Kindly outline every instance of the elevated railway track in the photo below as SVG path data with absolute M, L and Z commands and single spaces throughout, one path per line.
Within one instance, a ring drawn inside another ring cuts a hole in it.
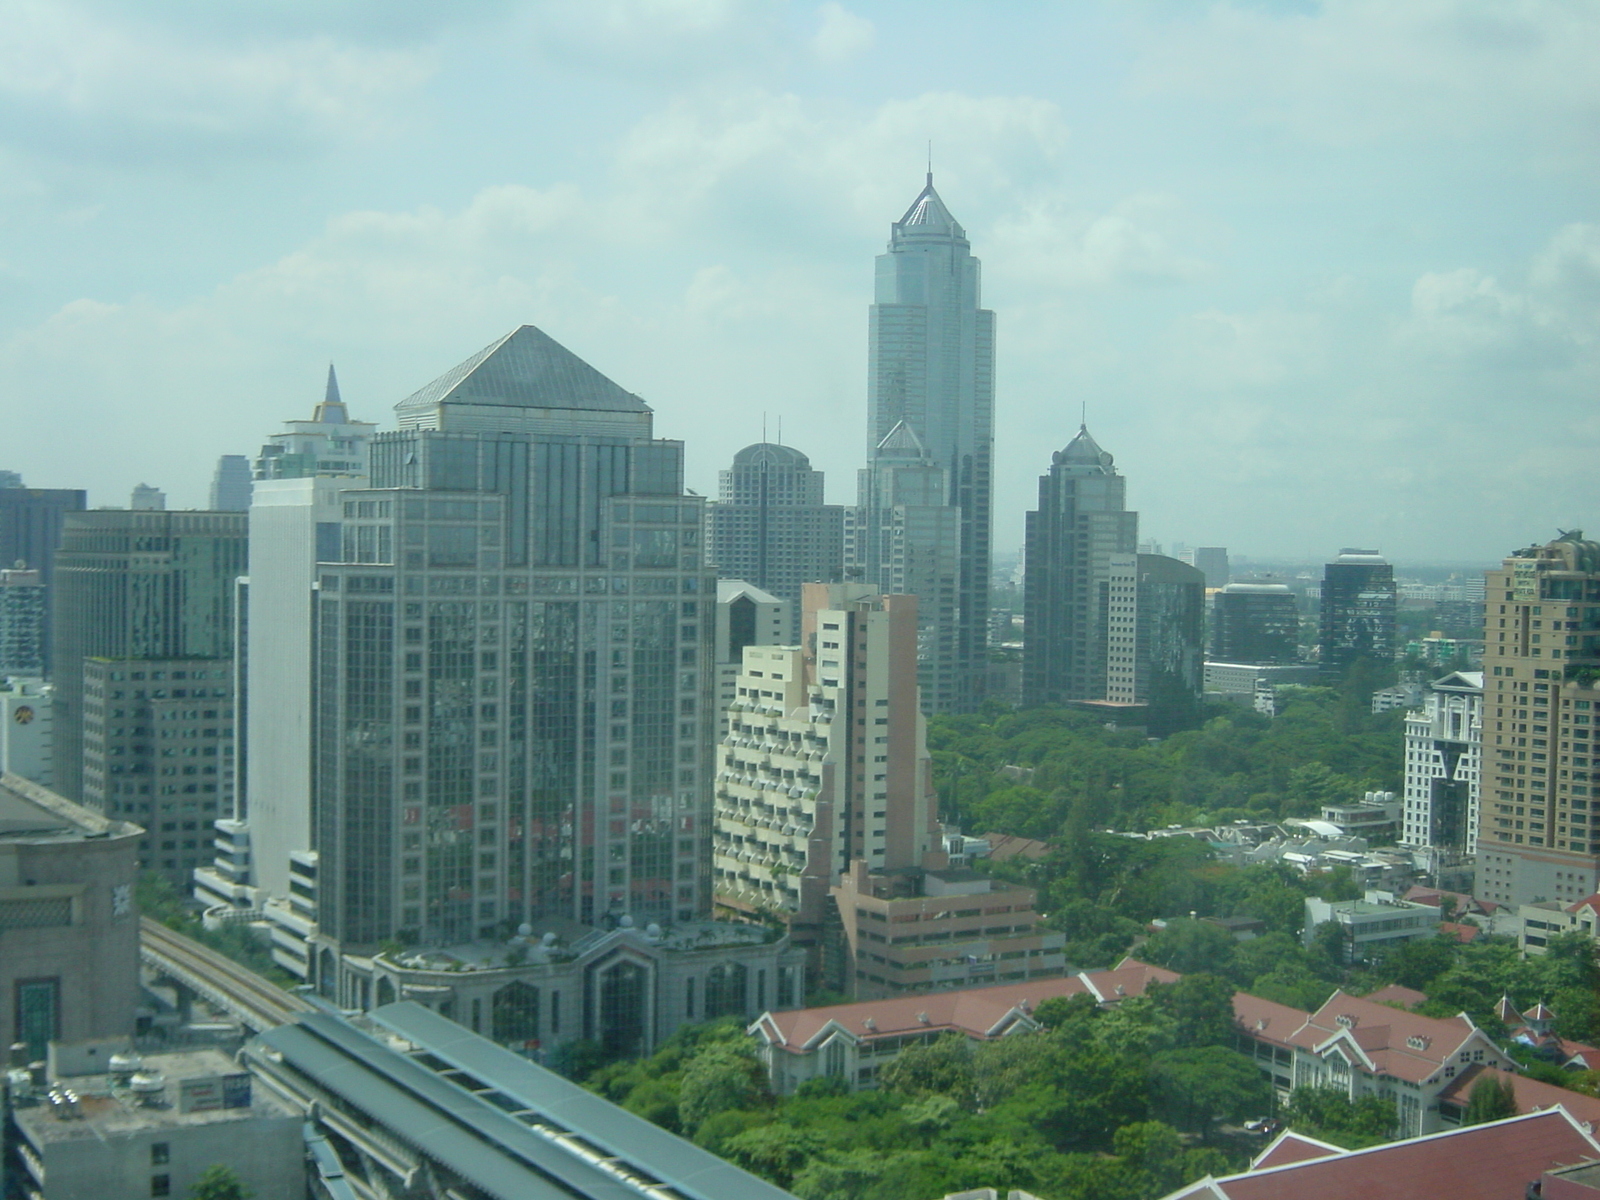
M 141 918 L 141 958 L 144 963 L 231 1015 L 247 1028 L 260 1033 L 292 1021 L 296 1013 L 312 1011 L 314 1006 L 303 998 L 285 990 L 237 962 L 149 918 Z

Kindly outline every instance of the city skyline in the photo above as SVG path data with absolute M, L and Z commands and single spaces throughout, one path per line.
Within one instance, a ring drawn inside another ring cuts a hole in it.
M 15 231 L 0 295 L 0 381 L 13 462 L 33 487 L 93 485 L 92 504 L 120 503 L 138 481 L 169 489 L 175 509 L 203 504 L 209 467 L 303 404 L 332 357 L 358 410 L 378 414 L 490 330 L 530 322 L 632 381 L 686 448 L 687 484 L 710 495 L 718 468 L 758 435 L 762 414 L 839 431 L 806 451 L 842 503 L 866 435 L 862 315 L 872 296 L 859 267 L 924 172 L 929 138 L 940 188 L 986 259 L 986 303 L 1002 316 L 995 462 L 1018 462 L 1069 436 L 1082 410 L 1140 484 L 1131 499 L 1153 536 L 1268 556 L 1370 544 L 1394 558 L 1491 562 L 1536 531 L 1584 524 L 1582 474 L 1600 433 L 1587 411 L 1600 374 L 1593 308 L 1600 176 L 1584 142 L 1597 88 L 1581 57 L 1600 32 L 1600 14 L 1537 2 L 1503 15 L 1492 36 L 1470 6 L 1216 6 L 1201 13 L 1092 4 L 1047 11 L 1001 7 L 955 32 L 956 13 L 889 3 L 587 6 L 480 3 L 447 15 L 356 4 L 332 13 L 235 8 L 196 19 L 83 1 L 40 5 L 15 30 L 30 62 L 56 62 L 0 93 L 0 140 L 16 184 L 0 201 Z M 994 545 L 1019 546 L 1029 480 L 999 473 Z M 1507 444 L 1499 432 L 1510 396 L 1564 436 Z M 1532 463 L 1561 483 L 1504 507 L 1477 498 L 1511 490 Z M 566 120 L 530 131 L 517 116 L 560 100 Z

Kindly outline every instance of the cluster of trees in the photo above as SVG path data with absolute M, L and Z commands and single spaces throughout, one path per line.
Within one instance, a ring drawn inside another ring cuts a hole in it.
M 228 957 L 286 989 L 300 983 L 272 961 L 270 947 L 246 925 L 228 925 L 216 930 L 206 930 L 195 909 L 164 875 L 146 871 L 137 881 L 135 891 L 137 905 L 140 913 Z
M 976 1045 L 954 1034 L 908 1049 L 883 1069 L 874 1091 L 851 1093 L 839 1079 L 810 1080 L 792 1097 L 773 1097 L 751 1043 L 735 1022 L 686 1027 L 651 1059 L 602 1067 L 588 1079 L 589 1087 L 808 1200 L 916 1200 L 971 1188 L 1023 1189 L 1054 1200 L 1157 1197 L 1196 1177 L 1240 1169 L 1247 1151 L 1218 1126 L 1271 1111 L 1271 1091 L 1251 1060 L 1232 1049 L 1231 984 L 1199 973 L 1103 1012 L 1086 996 L 1046 1001 L 1035 1012 L 1044 1029 Z
M 1283 712 L 1271 720 L 1234 707 L 1195 728 L 1152 743 L 1135 732 L 1109 730 L 1089 715 L 1051 706 L 1017 711 L 994 708 L 972 715 L 938 717 L 929 723 L 929 742 L 946 819 L 978 832 L 993 830 L 1039 839 L 1071 839 L 1091 829 L 1145 830 L 1166 826 L 1314 816 L 1324 801 L 1347 801 L 1369 789 L 1398 790 L 1401 781 L 1403 712 L 1370 713 L 1370 696 L 1374 681 L 1359 663 L 1338 688 L 1285 688 Z

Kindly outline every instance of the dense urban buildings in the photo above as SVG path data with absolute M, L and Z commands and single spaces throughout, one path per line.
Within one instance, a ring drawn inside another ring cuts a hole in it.
M 1421 708 L 1408 713 L 1405 726 L 1403 823 L 1400 843 L 1424 853 L 1430 874 L 1460 863 L 1475 853 L 1479 835 L 1482 725 L 1484 693 L 1484 672 L 1453 672 L 1429 683 Z
M 0 486 L 0 568 L 22 567 L 39 571 L 46 593 L 47 606 L 44 625 L 45 675 L 50 673 L 51 619 L 48 604 L 54 577 L 55 554 L 60 542 L 65 514 L 86 508 L 86 492 L 78 489 L 25 489 L 16 473 L 6 472 L 18 480 L 13 486 Z
M 1137 552 L 1137 514 L 1126 510 L 1124 478 L 1115 470 L 1113 459 L 1082 426 L 1065 448 L 1053 454 L 1050 471 L 1039 480 L 1039 509 L 1027 514 L 1023 683 L 1025 705 L 1058 704 L 1073 700 L 1102 700 L 1106 698 L 1111 559 Z
M 1481 785 L 1476 893 L 1480 898 L 1515 905 L 1544 900 L 1573 904 L 1600 890 L 1600 827 L 1593 823 L 1600 810 L 1600 762 L 1593 734 L 1600 704 L 1600 546 L 1573 530 L 1546 544 L 1518 550 L 1487 575 Z
M 1392 566 L 1374 550 L 1344 549 L 1324 570 L 1321 597 L 1319 650 L 1322 670 L 1336 674 L 1361 657 L 1388 661 L 1394 653 L 1397 609 L 1397 597 Z
M 977 704 L 985 677 L 991 556 L 995 314 L 980 307 L 980 268 L 965 233 L 935 191 L 931 172 L 922 191 L 892 228 L 888 250 L 876 262 L 875 300 L 869 317 L 868 440 L 869 475 L 897 426 L 907 425 L 944 474 L 945 503 L 957 510 L 958 565 L 954 603 L 953 677 L 948 688 L 927 657 L 933 647 L 924 647 L 924 701 L 930 711 L 965 710 Z M 855 563 L 871 586 L 880 586 L 885 545 L 868 539 L 860 543 Z M 918 593 L 924 624 L 931 628 L 942 606 L 940 596 Z M 863 494 L 860 507 L 870 509 L 873 497 Z
M 91 718 L 111 730 L 150 726 L 153 701 L 170 698 L 171 681 L 148 678 L 168 667 L 138 664 L 194 659 L 193 669 L 229 671 L 234 650 L 235 580 L 247 570 L 245 513 L 98 510 L 67 515 L 56 560 L 53 608 L 53 672 L 55 684 L 54 787 L 70 799 L 84 799 L 84 726 Z M 106 814 L 124 814 L 147 825 L 183 795 L 161 789 L 177 786 L 183 764 L 166 755 L 108 763 L 103 794 Z M 103 697 L 85 698 L 85 669 L 91 659 L 125 663 Z M 199 810 L 213 819 L 222 813 L 212 804 Z
M 717 586 L 717 606 L 713 656 L 716 670 L 716 709 L 721 715 L 736 698 L 738 677 L 742 670 L 744 648 L 748 646 L 791 644 L 798 642 L 798 629 L 791 629 L 790 604 L 745 581 L 736 579 L 719 579 Z
M 1242 581 L 1228 584 L 1213 595 L 1210 658 L 1221 663 L 1267 665 L 1293 664 L 1299 661 L 1299 619 L 1297 599 L 1286 584 L 1263 581 Z
M 721 579 L 743 580 L 787 603 L 785 640 L 792 642 L 798 639 L 801 584 L 808 582 L 833 582 L 842 578 L 844 546 L 844 507 L 824 504 L 824 473 L 811 468 L 809 459 L 796 449 L 764 441 L 738 451 L 730 468 L 719 472 L 719 498 L 708 506 L 708 556 Z
M 139 869 L 139 826 L 90 811 L 16 775 L 0 776 L 0 1033 L 8 1045 L 25 1045 L 29 1061 L 44 1058 L 49 1043 L 131 1037 L 139 995 L 138 966 L 139 920 L 134 901 L 134 885 Z

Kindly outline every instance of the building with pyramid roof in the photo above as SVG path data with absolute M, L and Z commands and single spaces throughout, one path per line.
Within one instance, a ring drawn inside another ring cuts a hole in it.
M 683 1020 L 754 1010 L 790 993 L 780 971 L 787 943 L 751 945 L 709 928 L 716 579 L 702 547 L 705 500 L 684 492 L 682 443 L 654 438 L 650 407 L 536 328 L 519 327 L 397 404 L 400 429 L 373 440 L 371 487 L 343 493 L 337 552 L 317 565 L 312 719 L 316 929 L 308 942 L 307 975 L 322 993 L 349 1007 L 381 1002 L 387 989 L 442 986 L 440 1009 L 485 1032 L 515 1007 L 515 1026 L 548 1037 L 594 1036 L 619 1053 L 638 1053 Z M 491 988 L 454 987 L 416 955 L 384 955 L 389 942 L 434 949 L 476 969 L 512 972 Z M 682 942 L 673 931 L 700 927 L 733 958 L 670 970 L 653 950 Z M 641 930 L 573 973 L 551 946 L 599 946 L 607 931 Z M 505 960 L 506 939 L 524 937 L 525 968 Z
M 953 597 L 918 593 L 925 626 L 939 620 L 951 623 L 950 649 L 923 659 L 923 701 L 930 711 L 963 711 L 976 706 L 983 694 L 987 672 L 988 599 L 991 565 L 995 313 L 980 307 L 980 269 L 964 231 L 936 192 L 930 171 L 924 188 L 892 228 L 888 250 L 876 260 L 875 300 L 869 315 L 868 462 L 904 451 L 901 440 L 889 440 L 902 425 L 943 474 L 939 503 L 954 508 L 957 570 Z M 857 539 L 853 567 L 863 578 L 875 581 L 883 575 L 890 541 L 871 536 Z M 863 473 L 860 505 L 869 524 L 873 504 L 881 502 L 883 488 L 870 467 Z M 925 644 L 940 640 L 925 632 Z

